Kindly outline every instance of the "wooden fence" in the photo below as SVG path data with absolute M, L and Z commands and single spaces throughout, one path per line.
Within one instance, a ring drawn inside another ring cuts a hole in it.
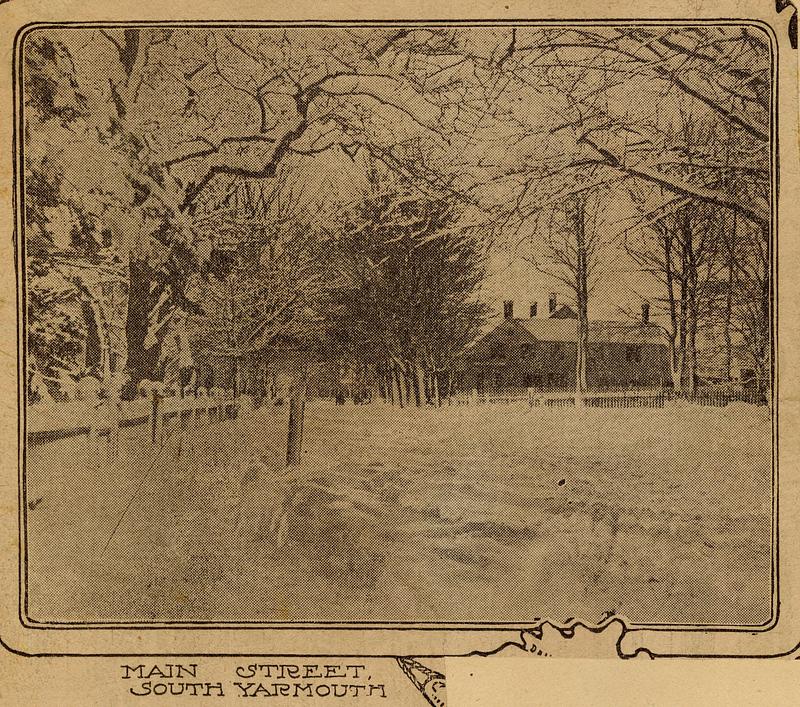
M 590 391 L 583 396 L 583 403 L 585 407 L 608 408 L 662 408 L 671 401 L 683 401 L 699 405 L 721 407 L 733 402 L 743 402 L 756 405 L 765 405 L 768 401 L 756 390 L 730 390 L 700 389 L 692 396 L 667 389 L 645 389 L 647 390 Z M 532 407 L 562 408 L 575 406 L 575 394 L 571 391 L 529 391 L 517 392 L 464 395 L 454 398 L 453 403 L 458 405 L 475 404 L 493 404 L 526 403 Z
M 658 389 L 660 390 L 639 390 L 588 392 L 583 397 L 583 403 L 585 407 L 603 408 L 663 408 L 666 401 L 670 399 L 670 391 Z M 539 394 L 533 392 L 526 397 L 531 407 L 547 407 L 551 408 L 576 407 L 576 398 L 573 392 Z
M 684 400 L 696 404 L 708 406 L 723 407 L 728 404 L 734 402 L 742 402 L 755 405 L 768 405 L 768 400 L 765 394 L 753 389 L 735 390 L 713 389 L 708 389 L 700 388 L 693 397 L 686 394 L 680 394 L 669 391 L 669 399 L 678 400 Z
M 189 398 L 163 397 L 154 393 L 150 399 L 143 398 L 132 401 L 99 400 L 93 401 L 74 401 L 50 404 L 45 406 L 33 405 L 28 407 L 26 413 L 26 437 L 28 445 L 34 446 L 61 439 L 85 435 L 91 447 L 104 435 L 108 438 L 109 455 L 116 455 L 119 451 L 120 429 L 143 427 L 148 431 L 147 438 L 152 445 L 161 445 L 166 427 L 177 424 L 183 429 L 236 417 L 239 409 L 239 400 L 231 398 L 193 397 Z

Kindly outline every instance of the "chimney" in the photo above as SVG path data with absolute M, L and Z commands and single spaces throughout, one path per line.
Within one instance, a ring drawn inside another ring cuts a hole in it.
M 644 325 L 649 324 L 650 304 L 646 302 L 641 304 L 642 322 Z
M 534 318 L 537 317 L 538 304 L 537 302 L 533 302 L 530 306 L 530 318 Z
M 557 302 L 556 293 L 549 293 L 549 314 L 553 314 L 555 311 Z
M 506 300 L 503 304 L 503 311 L 505 319 L 513 319 L 513 300 Z

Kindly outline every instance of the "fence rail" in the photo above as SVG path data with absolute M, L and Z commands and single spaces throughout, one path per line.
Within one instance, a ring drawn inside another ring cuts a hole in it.
M 119 430 L 149 425 L 151 443 L 158 444 L 162 440 L 166 423 L 177 420 L 181 426 L 230 419 L 238 414 L 239 400 L 232 398 L 213 398 L 209 397 L 185 398 L 162 397 L 156 394 L 149 399 L 142 398 L 132 401 L 99 400 L 95 401 L 73 401 L 29 406 L 26 411 L 26 438 L 29 445 L 34 446 L 57 440 L 78 436 L 86 436 L 90 442 L 102 436 L 108 436 L 110 450 L 118 449 Z
M 723 407 L 729 403 L 740 402 L 756 405 L 767 405 L 767 399 L 756 390 L 726 390 L 700 389 L 693 395 L 676 392 L 670 389 L 642 390 L 590 391 L 583 396 L 583 403 L 585 407 L 608 408 L 663 408 L 668 402 L 681 401 L 704 406 Z M 463 395 L 453 399 L 454 404 L 460 405 L 473 404 L 495 404 L 526 403 L 532 407 L 562 408 L 575 406 L 576 400 L 575 393 L 571 391 L 529 391 L 525 393 L 516 392 Z

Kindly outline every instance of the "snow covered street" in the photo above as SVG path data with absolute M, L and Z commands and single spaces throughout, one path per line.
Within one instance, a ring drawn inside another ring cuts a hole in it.
M 673 404 L 663 409 L 550 409 L 505 404 L 401 409 L 382 404 L 340 406 L 313 400 L 306 407 L 303 464 L 298 470 L 284 470 L 287 407 L 265 408 L 204 428 L 195 438 L 173 432 L 158 459 L 135 453 L 144 442 L 131 434 L 117 463 L 87 459 L 82 437 L 31 448 L 27 466 L 29 614 L 38 621 L 307 621 L 531 623 L 539 617 L 596 619 L 611 610 L 637 623 L 761 624 L 770 618 L 771 443 L 769 409 L 736 403 L 720 408 Z

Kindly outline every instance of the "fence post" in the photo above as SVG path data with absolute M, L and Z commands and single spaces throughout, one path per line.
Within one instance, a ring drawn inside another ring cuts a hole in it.
M 87 443 L 89 452 L 91 459 L 96 460 L 99 447 L 99 429 L 100 405 L 92 406 L 91 402 L 86 404 L 89 412 L 88 418 L 89 422 L 87 437 Z
M 111 399 L 110 406 L 111 407 L 109 425 L 110 425 L 109 436 L 109 453 L 111 457 L 115 459 L 119 456 L 120 450 L 120 428 L 122 417 L 122 403 L 119 397 L 115 397 Z
M 299 465 L 301 460 L 303 427 L 306 389 L 304 380 L 290 398 L 289 419 L 287 441 L 287 451 L 286 462 L 287 466 Z
M 289 424 L 287 442 L 287 456 L 286 460 L 287 466 L 299 465 L 301 458 L 305 399 L 293 397 L 290 401 L 289 420 Z
M 163 413 L 162 398 L 157 390 L 152 390 L 151 432 L 151 440 L 154 445 L 161 442 L 163 430 Z
M 182 433 L 187 430 L 188 424 L 187 419 L 188 415 L 186 414 L 189 409 L 186 403 L 187 398 L 182 398 L 179 408 L 177 417 L 177 421 L 179 428 Z

